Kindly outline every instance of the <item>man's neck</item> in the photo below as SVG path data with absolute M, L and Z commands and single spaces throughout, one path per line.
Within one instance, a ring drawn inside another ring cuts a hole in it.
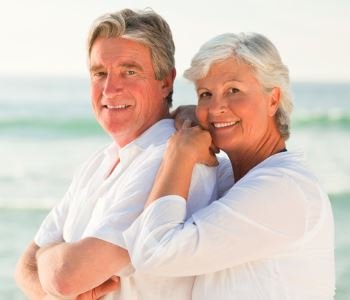
M 160 121 L 166 119 L 170 119 L 171 117 L 169 110 L 167 110 L 161 117 L 149 126 L 144 128 L 142 132 L 140 134 L 136 135 L 128 135 L 112 136 L 113 139 L 120 149 L 125 147 L 125 146 L 129 144 L 135 140 L 139 137 L 150 128 L 156 124 Z

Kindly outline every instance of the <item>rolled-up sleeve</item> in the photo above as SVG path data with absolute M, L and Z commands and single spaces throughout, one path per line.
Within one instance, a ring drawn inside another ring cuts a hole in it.
M 76 172 L 70 185 L 63 198 L 53 207 L 49 213 L 45 218 L 41 224 L 34 238 L 34 242 L 40 247 L 46 246 L 53 243 L 57 243 L 65 241 L 64 236 L 64 228 L 66 221 L 68 217 L 69 211 L 70 206 L 74 198 L 74 194 L 76 190 L 79 183 L 81 176 L 85 170 L 87 164 L 83 164 Z
M 304 196 L 291 179 L 280 174 L 273 175 L 261 173 L 249 178 L 242 179 L 221 198 L 195 213 L 185 222 L 186 206 L 185 200 L 178 196 L 167 196 L 157 200 L 145 210 L 129 229 L 124 232 L 124 236 L 134 267 L 139 271 L 165 276 L 183 276 L 198 275 L 210 272 L 214 272 L 235 266 L 250 261 L 268 257 L 291 245 L 303 236 L 305 227 L 306 212 Z
M 64 223 L 66 219 L 68 211 L 68 205 L 71 199 L 71 189 L 69 189 L 62 200 L 56 205 L 44 219 L 35 236 L 34 241 L 39 247 L 47 246 L 49 244 L 62 242 L 64 241 L 63 236 Z

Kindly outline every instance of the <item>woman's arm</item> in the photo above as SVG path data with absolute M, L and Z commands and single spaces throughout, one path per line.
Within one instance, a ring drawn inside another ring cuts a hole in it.
M 186 138 L 177 139 L 176 135 L 170 144 L 170 149 L 159 173 L 146 209 L 133 225 L 124 234 L 134 268 L 145 272 L 165 276 L 183 276 L 198 275 L 210 272 L 214 272 L 259 259 L 269 257 L 290 246 L 303 236 L 305 228 L 306 212 L 304 196 L 293 180 L 281 173 L 263 169 L 245 176 L 221 198 L 194 214 L 189 220 L 185 221 L 186 215 L 186 198 L 190 169 L 189 165 L 193 164 L 193 154 L 176 151 L 177 146 L 183 149 L 181 144 Z M 191 144 L 190 151 L 198 152 L 195 146 Z
M 216 157 L 211 149 L 211 138 L 209 132 L 203 130 L 199 127 L 190 127 L 190 121 L 186 120 L 180 130 L 169 140 L 167 150 L 160 168 L 151 192 L 146 203 L 146 207 L 159 198 L 168 195 L 178 195 L 186 199 L 188 198 L 188 194 L 191 181 L 192 173 L 194 167 L 196 163 L 201 163 L 210 166 L 214 166 L 218 164 Z

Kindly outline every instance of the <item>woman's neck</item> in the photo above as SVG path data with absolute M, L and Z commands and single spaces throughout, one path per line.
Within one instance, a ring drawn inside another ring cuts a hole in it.
M 270 136 L 265 139 L 254 145 L 250 145 L 245 149 L 241 149 L 234 151 L 228 151 L 227 154 L 231 162 L 233 169 L 235 180 L 237 182 L 253 168 L 260 163 L 269 157 L 275 154 L 284 151 L 286 146 L 285 142 L 278 132 L 278 134 Z

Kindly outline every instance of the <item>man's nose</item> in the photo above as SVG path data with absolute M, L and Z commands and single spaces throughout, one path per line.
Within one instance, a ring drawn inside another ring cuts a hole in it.
M 108 74 L 104 84 L 103 94 L 104 96 L 109 98 L 114 96 L 117 95 L 122 92 L 123 88 L 123 83 L 121 78 L 114 74 Z

